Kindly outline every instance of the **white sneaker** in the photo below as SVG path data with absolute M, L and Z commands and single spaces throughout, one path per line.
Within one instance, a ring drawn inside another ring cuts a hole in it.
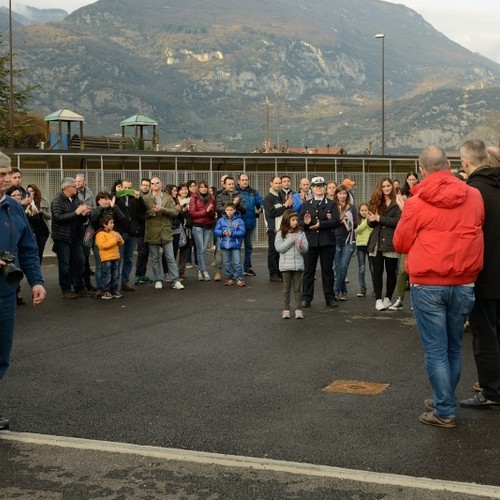
M 156 281 L 155 284 L 155 289 L 162 289 L 163 287 L 162 282 L 160 281 Z
M 187 268 L 185 269 L 189 269 L 193 268 L 193 265 L 191 263 L 187 263 L 185 267 Z
M 403 303 L 402 299 L 398 297 L 396 301 L 389 307 L 389 310 L 394 311 L 398 311 L 403 309 Z
M 392 304 L 391 300 L 387 297 L 386 296 L 383 300 L 383 304 L 385 309 L 388 309 L 391 305 Z
M 203 271 L 203 277 L 205 281 L 211 281 L 211 278 L 208 272 L 207 271 Z
M 198 271 L 198 281 L 204 281 L 205 279 L 203 273 L 200 271 Z
M 384 305 L 382 299 L 377 299 L 376 302 L 376 306 L 375 304 L 376 310 L 381 311 L 387 309 Z
M 180 290 L 185 288 L 180 281 L 176 281 L 172 287 L 173 289 Z

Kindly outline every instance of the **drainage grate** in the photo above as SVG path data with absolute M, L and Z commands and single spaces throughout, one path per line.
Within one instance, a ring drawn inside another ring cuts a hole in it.
M 389 387 L 390 384 L 368 382 L 349 380 L 338 380 L 333 382 L 322 389 L 323 392 L 336 393 L 345 393 L 356 394 L 371 395 L 371 396 L 379 394 Z

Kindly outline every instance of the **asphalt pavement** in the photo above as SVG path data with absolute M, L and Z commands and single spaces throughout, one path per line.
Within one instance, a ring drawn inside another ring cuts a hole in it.
M 375 311 L 373 297 L 357 298 L 357 263 L 354 257 L 350 270 L 349 299 L 334 310 L 325 307 L 319 278 L 312 307 L 304 310 L 305 320 L 281 320 L 282 285 L 270 282 L 266 270 L 266 250 L 255 251 L 255 277 L 248 277 L 246 287 L 224 287 L 222 282 L 197 282 L 195 268 L 188 270 L 185 290 L 156 289 L 151 285 L 141 285 L 118 300 L 106 301 L 95 298 L 62 300 L 57 284 L 56 259 L 47 258 L 43 267 L 48 293 L 45 305 L 19 307 L 11 370 L 0 386 L 0 413 L 11 418 L 11 432 L 0 432 L 0 451 L 3 463 L 0 478 L 0 498 L 312 498 L 470 498 L 474 495 L 500 499 L 500 434 L 500 411 L 459 409 L 457 428 L 448 430 L 424 426 L 417 421 L 430 394 L 419 342 L 407 295 L 403 312 Z M 470 396 L 476 375 L 469 334 L 464 335 L 464 365 L 458 397 Z M 377 395 L 322 391 L 328 384 L 341 380 L 355 381 L 358 388 L 374 383 L 388 385 Z

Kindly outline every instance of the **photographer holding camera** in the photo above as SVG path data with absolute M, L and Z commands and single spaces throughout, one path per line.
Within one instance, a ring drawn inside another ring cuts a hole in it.
M 16 307 L 16 289 L 24 272 L 32 289 L 33 305 L 41 304 L 45 298 L 46 292 L 43 285 L 37 246 L 28 221 L 20 204 L 5 194 L 6 190 L 10 187 L 11 161 L 9 157 L 0 152 L 0 225 L 1 229 L 0 234 L 0 380 L 4 376 L 8 368 L 13 338 Z M 0 429 L 8 428 L 9 424 L 8 419 L 0 416 Z

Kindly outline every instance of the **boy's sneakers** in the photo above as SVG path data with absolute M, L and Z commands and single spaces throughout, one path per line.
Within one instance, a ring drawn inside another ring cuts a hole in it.
M 295 313 L 295 319 L 304 319 L 304 316 L 302 310 L 296 310 Z
M 282 319 L 290 319 L 291 315 L 290 317 L 290 310 L 283 310 L 281 315 Z
M 246 282 L 242 279 L 238 279 L 236 282 L 237 286 L 243 287 L 246 286 Z
M 105 291 L 101 297 L 101 299 L 108 300 L 110 300 L 114 298 L 112 294 L 108 291 Z
M 203 275 L 204 281 L 211 281 L 211 278 L 208 272 L 207 271 L 203 271 Z
M 227 286 L 232 286 L 234 284 L 234 280 L 231 278 L 227 278 L 225 281 L 224 285 Z
M 110 293 L 112 294 L 112 296 L 114 297 L 112 298 L 119 299 L 123 297 L 122 294 L 121 295 L 118 291 L 114 291 Z
M 173 284 L 172 289 L 181 290 L 185 288 L 183 284 L 179 281 L 177 281 Z
M 162 289 L 163 287 L 162 282 L 160 281 L 156 281 L 155 284 L 155 289 Z
M 251 269 L 250 269 L 244 272 L 245 277 L 246 276 L 256 276 L 256 273 Z
M 198 271 L 198 281 L 205 281 L 202 271 Z
M 345 301 L 347 300 L 347 292 L 342 292 L 340 295 L 340 299 L 338 300 Z
M 394 311 L 398 311 L 403 309 L 403 302 L 401 298 L 399 296 L 396 301 L 389 307 L 389 310 Z
M 357 293 L 357 297 L 365 297 L 366 295 L 366 289 L 362 289 Z

